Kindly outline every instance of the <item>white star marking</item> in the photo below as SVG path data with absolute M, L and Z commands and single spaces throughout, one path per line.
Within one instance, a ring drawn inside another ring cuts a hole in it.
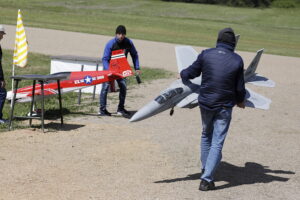
M 90 76 L 86 76 L 85 79 L 84 79 L 86 84 L 90 84 L 92 81 L 91 77 Z

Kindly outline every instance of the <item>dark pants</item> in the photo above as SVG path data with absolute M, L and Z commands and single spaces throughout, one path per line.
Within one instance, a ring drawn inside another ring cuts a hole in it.
M 127 91 L 126 83 L 126 79 L 118 79 L 116 80 L 118 84 L 120 89 L 119 96 L 119 101 L 118 110 L 120 110 L 124 109 L 125 100 L 126 96 L 126 89 Z M 107 103 L 107 95 L 109 88 L 110 84 L 107 82 L 106 82 L 102 84 L 102 87 L 100 95 L 100 112 L 102 109 L 102 111 L 106 109 Z
M 5 88 L 0 88 L 0 119 L 2 119 L 3 115 L 2 111 L 4 106 L 5 101 L 7 93 Z

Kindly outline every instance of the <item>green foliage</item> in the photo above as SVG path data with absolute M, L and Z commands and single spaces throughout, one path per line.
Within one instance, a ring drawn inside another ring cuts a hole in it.
M 272 1 L 273 0 L 162 0 L 165 1 L 171 1 L 180 2 L 195 3 L 212 4 L 217 4 L 230 6 L 241 7 L 268 7 L 271 5 Z
M 274 0 L 273 4 L 272 2 L 272 7 L 283 8 L 294 8 L 298 5 L 297 4 L 296 0 Z
M 300 1 L 298 0 L 161 0 L 164 1 L 181 2 L 190 3 L 194 3 L 211 4 L 215 4 L 231 6 L 236 7 L 247 7 L 260 8 L 271 7 L 269 6 L 280 8 L 295 8 Z

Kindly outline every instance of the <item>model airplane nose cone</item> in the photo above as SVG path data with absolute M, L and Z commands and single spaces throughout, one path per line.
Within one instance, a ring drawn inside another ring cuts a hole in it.
M 132 122 L 134 122 L 142 120 L 152 116 L 155 115 L 161 106 L 162 105 L 158 104 L 156 101 L 152 101 L 150 102 L 142 108 L 135 113 L 131 118 L 129 121 Z

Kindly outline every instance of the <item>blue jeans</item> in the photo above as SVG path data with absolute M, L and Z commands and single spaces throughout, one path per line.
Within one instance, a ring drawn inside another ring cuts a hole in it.
M 223 146 L 230 124 L 232 112 L 232 108 L 225 108 L 221 108 L 213 111 L 204 109 L 205 108 L 200 108 L 202 121 L 202 128 L 203 126 L 201 141 L 201 155 L 202 169 L 206 169 L 200 178 L 210 182 L 214 180 L 214 174 L 221 160 L 222 156 L 222 150 Z
M 5 88 L 0 88 L 0 119 L 2 119 L 3 115 L 2 111 L 4 106 L 5 101 L 7 93 Z
M 127 87 L 126 86 L 126 79 L 118 79 L 116 80 L 120 89 L 119 96 L 119 101 L 118 110 L 123 110 L 124 108 Z M 106 82 L 102 84 L 102 87 L 100 95 L 100 111 L 106 110 L 107 102 L 107 96 L 110 84 L 108 83 L 110 82 Z

